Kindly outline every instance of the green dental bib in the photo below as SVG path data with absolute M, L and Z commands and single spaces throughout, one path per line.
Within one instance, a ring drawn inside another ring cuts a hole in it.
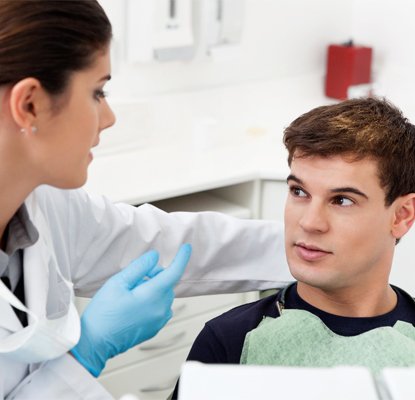
M 377 373 L 385 367 L 403 367 L 415 365 L 415 328 L 407 322 L 398 321 L 393 327 L 380 327 L 356 336 L 346 337 L 335 334 L 316 316 L 308 311 L 293 309 L 285 309 L 279 318 L 265 317 L 257 328 L 248 333 L 245 339 L 240 362 L 244 364 L 316 367 L 328 367 L 344 365 L 353 366 L 363 366 L 369 368 L 372 372 Z

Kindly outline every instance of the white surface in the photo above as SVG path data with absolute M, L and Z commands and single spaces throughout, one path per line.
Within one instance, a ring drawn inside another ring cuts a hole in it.
M 389 392 L 390 400 L 411 400 L 415 399 L 415 368 L 387 368 L 382 371 L 382 376 L 383 380 L 387 387 Z
M 189 362 L 184 365 L 180 379 L 179 400 L 244 400 L 277 398 L 281 399 L 304 400 L 378 400 L 377 393 L 370 373 L 367 369 L 358 367 L 318 368 L 290 368 L 267 366 L 226 365 L 212 364 L 208 365 L 195 362 Z
M 155 206 L 167 212 L 182 211 L 198 212 L 201 211 L 210 211 L 221 212 L 239 218 L 251 218 L 251 210 L 220 198 L 211 194 L 205 192 L 203 193 L 197 193 L 190 195 L 177 197 L 173 199 L 162 200 L 162 201 L 151 203 Z

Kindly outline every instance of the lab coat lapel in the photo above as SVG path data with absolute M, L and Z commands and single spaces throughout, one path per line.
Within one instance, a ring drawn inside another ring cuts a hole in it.
M 46 308 L 49 286 L 49 264 L 51 261 L 51 246 L 49 242 L 49 237 L 50 233 L 43 214 L 41 210 L 37 205 L 35 196 L 33 194 L 25 201 L 30 218 L 37 229 L 39 234 L 39 239 L 35 244 L 25 249 L 23 254 L 25 298 L 26 306 L 37 314 L 39 318 L 46 316 Z
M 0 299 L 0 338 L 5 336 L 13 332 L 20 330 L 22 326 L 14 311 L 8 302 L 3 299 Z
M 44 315 L 48 289 L 48 265 L 50 258 L 50 254 L 48 257 L 48 248 L 44 239 L 44 232 L 46 227 L 44 222 L 44 218 L 36 207 L 36 203 L 34 198 L 31 196 L 27 199 L 26 204 L 30 217 L 39 231 L 39 240 L 32 246 L 24 250 L 23 255 L 24 282 L 25 292 L 25 302 L 27 307 L 35 312 L 39 315 Z M 0 298 L 0 338 L 18 330 L 22 329 L 22 325 L 11 306 L 6 300 Z M 30 324 L 30 316 L 28 316 Z
M 51 231 L 45 215 L 37 203 L 36 195 L 35 193 L 30 196 L 26 202 L 26 206 L 31 220 L 38 230 L 39 238 L 35 244 L 24 250 L 24 268 L 25 284 L 26 306 L 31 310 L 36 313 L 39 318 L 47 317 L 50 318 L 57 318 L 67 313 L 72 296 L 73 290 L 65 281 L 61 273 L 54 250 L 54 246 Z

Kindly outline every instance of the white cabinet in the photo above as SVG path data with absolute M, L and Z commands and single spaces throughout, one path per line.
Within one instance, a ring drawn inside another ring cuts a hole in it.
M 260 216 L 262 219 L 266 219 L 284 221 L 284 215 L 285 203 L 288 189 L 287 188 L 287 183 L 283 181 L 267 180 L 263 180 L 261 183 L 261 192 L 260 196 L 261 200 Z
M 154 338 L 133 349 L 109 362 L 105 371 L 98 380 L 110 391 L 115 398 L 127 393 L 133 393 L 141 400 L 165 399 L 173 390 L 180 373 L 180 368 L 186 358 L 191 345 L 197 335 L 203 327 L 205 322 L 244 301 L 244 295 L 232 295 L 233 304 L 229 299 L 223 299 L 222 308 L 211 310 L 178 322 L 172 321 Z
M 173 318 L 155 337 L 148 341 L 109 361 L 99 380 L 114 397 L 118 398 L 127 393 L 135 394 L 142 400 L 156 400 L 166 399 L 173 389 L 179 375 L 181 366 L 185 360 L 194 340 L 207 321 L 234 307 L 243 303 L 256 300 L 259 296 L 257 292 L 249 293 L 217 295 L 175 299 L 173 306 Z M 248 182 L 219 189 L 153 202 L 153 204 L 166 211 L 219 211 L 240 218 L 248 218 L 256 214 L 259 192 L 257 182 Z M 88 301 L 84 299 L 77 299 L 78 307 L 81 311 Z
M 258 299 L 258 293 L 245 293 L 243 294 L 228 294 L 175 299 L 173 306 L 173 317 L 165 327 L 153 338 L 108 361 L 106 367 L 98 380 L 116 399 L 127 393 L 135 394 L 141 400 L 159 400 L 166 399 L 173 389 L 179 375 L 181 366 L 185 360 L 195 338 L 203 327 L 205 322 L 242 303 Z M 88 300 L 77 298 L 77 305 L 80 312 L 86 305 Z
M 401 240 L 397 245 L 395 249 L 395 254 L 391 273 L 390 282 L 402 288 L 413 296 L 415 296 L 415 272 L 414 274 L 415 265 L 414 261 L 415 257 L 414 253 L 415 251 L 415 226 L 413 226 L 411 230 Z
M 139 362 L 145 361 L 183 347 L 189 347 L 205 322 L 217 315 L 225 308 L 229 309 L 243 300 L 244 295 L 236 294 L 225 295 L 203 296 L 198 297 L 175 299 L 173 306 L 173 317 L 166 326 L 155 337 L 120 356 L 109 361 L 106 367 L 105 372 L 113 371 L 115 369 Z

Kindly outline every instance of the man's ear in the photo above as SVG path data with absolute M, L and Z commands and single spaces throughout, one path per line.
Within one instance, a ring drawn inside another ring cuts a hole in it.
M 394 217 L 392 228 L 392 233 L 395 238 L 399 239 L 405 235 L 409 230 L 413 224 L 415 220 L 415 193 L 411 193 L 397 199 L 396 207 Z
M 42 101 L 45 93 L 39 81 L 34 78 L 24 78 L 13 86 L 10 93 L 10 112 L 16 124 L 22 128 L 27 129 L 34 124 Z

